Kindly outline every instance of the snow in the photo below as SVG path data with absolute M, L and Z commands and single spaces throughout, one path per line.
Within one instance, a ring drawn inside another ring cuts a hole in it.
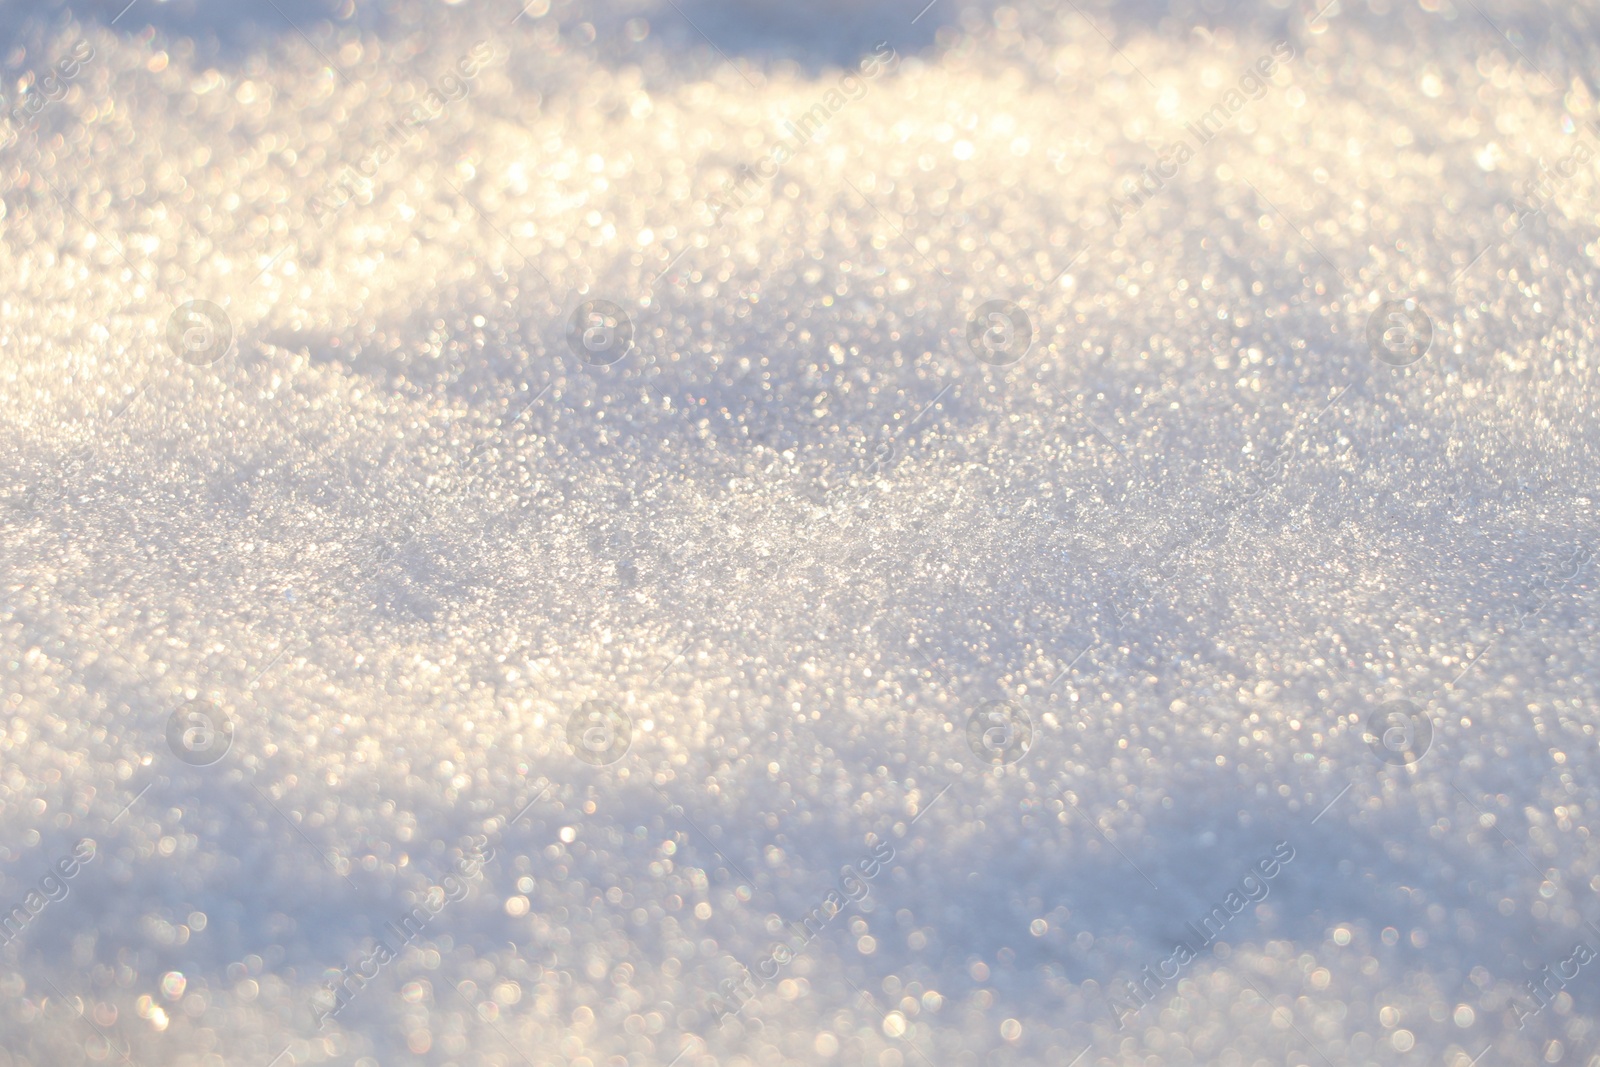
M 1596 106 L 1588 12 L 1519 4 L 997 5 L 535 0 L 70 3 L 0 6 L 8 143 L 0 152 L 0 653 L 0 1067 L 69 1064 L 961 1065 L 1589 1063 L 1600 1053 L 1595 628 Z

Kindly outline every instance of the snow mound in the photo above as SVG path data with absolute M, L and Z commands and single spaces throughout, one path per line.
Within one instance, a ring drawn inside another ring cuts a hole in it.
M 1597 127 L 1591 14 L 1449 4 L 1009 6 L 507 1 L 238 5 L 138 2 L 3 9 L 6 143 L 0 154 L 0 575 L 0 1067 L 69 1064 L 1057 1064 L 1586 1063 L 1600 1051 L 1595 630 Z

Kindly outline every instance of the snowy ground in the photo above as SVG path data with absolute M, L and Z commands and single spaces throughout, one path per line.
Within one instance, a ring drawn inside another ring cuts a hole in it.
M 77 1064 L 1002 1065 L 1592 1064 L 1600 1053 L 1600 764 L 1596 751 L 1597 277 L 1595 15 L 1529 3 L 1018 5 L 630 0 L 345 0 L 0 3 L 4 104 L 0 262 L 0 1067 Z

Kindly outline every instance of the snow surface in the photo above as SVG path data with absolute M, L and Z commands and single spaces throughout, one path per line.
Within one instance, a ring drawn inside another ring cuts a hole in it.
M 1595 44 L 1589 9 L 1431 0 L 1308 5 L 849 3 L 462 0 L 35 3 L 0 5 L 6 114 L 0 259 L 0 667 L 0 1064 L 978 1065 L 1591 1063 L 1600 1049 L 1596 738 L 1596 166 Z M 737 207 L 716 207 L 741 166 L 763 164 L 820 103 L 827 120 Z M 633 347 L 585 349 L 568 325 L 610 301 Z M 842 80 L 886 41 L 871 77 Z M 1153 173 L 1137 211 L 1125 190 Z

